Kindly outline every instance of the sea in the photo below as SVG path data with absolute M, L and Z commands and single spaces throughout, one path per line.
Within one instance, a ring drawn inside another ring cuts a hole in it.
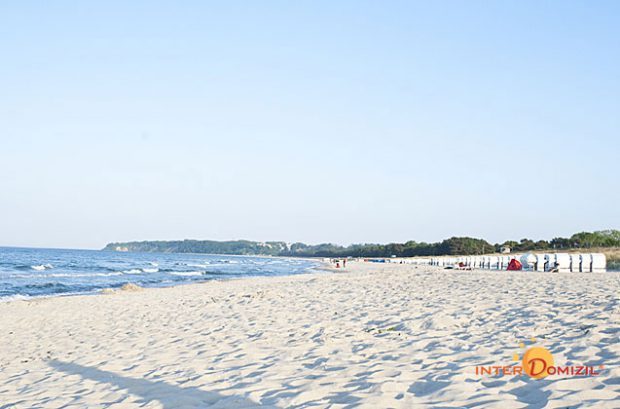
M 318 262 L 303 259 L 195 254 L 163 253 L 135 253 L 89 250 L 17 248 L 0 247 L 0 301 L 41 297 L 98 293 L 107 288 L 118 288 L 129 282 L 144 287 L 163 287 L 200 282 L 258 276 L 278 276 L 304 273 L 319 266 Z

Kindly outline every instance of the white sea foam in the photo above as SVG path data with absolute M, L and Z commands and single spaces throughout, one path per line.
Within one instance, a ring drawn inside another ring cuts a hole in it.
M 205 268 L 209 266 L 209 264 L 208 263 L 202 264 L 183 263 L 181 263 L 184 265 L 189 266 L 187 267 L 192 267 Z
M 85 277 L 101 277 L 116 276 L 124 274 L 120 272 L 111 272 L 109 273 L 79 273 L 75 274 L 69 273 L 46 274 L 42 277 L 61 278 Z
M 47 269 L 51 269 L 54 267 L 50 264 L 44 264 L 40 265 L 35 265 L 30 267 L 33 269 L 39 271 L 43 271 Z
M 112 272 L 108 273 L 62 273 L 42 274 L 34 276 L 39 278 L 65 278 L 88 277 L 99 277 L 118 276 L 124 274 L 121 272 Z M 32 274 L 12 274 L 7 277 L 12 278 L 32 278 L 33 276 Z
M 65 292 L 61 294 L 48 294 L 30 295 L 16 294 L 5 296 L 0 296 L 0 303 L 15 301 L 24 300 L 24 301 L 31 300 L 50 298 L 61 295 L 63 296 L 67 296 L 86 295 L 92 293 L 89 291 L 76 291 L 72 292 Z
M 28 300 L 34 297 L 28 296 L 27 296 L 19 294 L 15 294 L 15 295 L 0 297 L 0 302 L 6 302 L 22 300 Z
M 204 275 L 204 272 L 198 271 L 193 271 L 191 272 L 173 272 L 169 273 L 172 275 L 179 276 L 199 276 Z
M 135 275 L 147 273 L 156 273 L 160 270 L 157 268 L 138 268 L 134 269 L 131 269 L 122 271 L 122 274 L 133 275 Z

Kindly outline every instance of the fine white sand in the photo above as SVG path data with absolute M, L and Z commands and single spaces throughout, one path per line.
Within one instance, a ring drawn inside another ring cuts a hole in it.
M 616 273 L 596 274 L 563 274 L 486 271 L 461 272 L 392 264 L 348 263 L 346 271 L 273 278 L 253 278 L 140 291 L 0 303 L 0 407 L 90 408 L 105 407 L 131 408 L 256 407 L 366 407 L 371 408 L 464 407 L 538 408 L 547 407 L 620 407 L 620 275 Z M 601 375 L 594 377 L 557 377 L 535 380 L 526 376 L 480 377 L 473 372 L 476 365 L 511 365 L 513 354 L 524 352 L 519 343 L 531 344 L 530 338 L 552 351 L 557 365 L 604 365 Z

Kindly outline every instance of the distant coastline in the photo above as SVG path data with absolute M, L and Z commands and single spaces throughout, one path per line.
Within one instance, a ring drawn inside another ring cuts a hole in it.
M 108 243 L 103 250 L 123 252 L 168 253 L 187 253 L 233 255 L 277 256 L 290 257 L 403 257 L 454 255 L 474 255 L 507 252 L 549 251 L 554 252 L 567 252 L 586 249 L 604 249 L 610 260 L 620 260 L 620 230 L 605 230 L 601 231 L 577 233 L 568 238 L 557 237 L 549 241 L 543 240 L 534 241 L 529 239 L 492 244 L 483 239 L 467 237 L 453 237 L 440 242 L 430 243 L 410 241 L 403 243 L 375 244 L 355 244 L 344 246 L 328 243 L 313 245 L 301 243 L 288 243 L 281 241 L 272 241 L 262 242 L 246 240 L 223 241 L 205 240 L 141 241 Z

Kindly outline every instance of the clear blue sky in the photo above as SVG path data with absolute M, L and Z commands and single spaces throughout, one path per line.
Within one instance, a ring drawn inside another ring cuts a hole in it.
M 433 241 L 456 235 L 471 235 L 497 241 L 526 237 L 548 239 L 578 231 L 620 227 L 620 1 L 473 1 L 419 2 L 303 1 L 299 2 L 113 1 L 15 1 L 0 3 L 0 245 L 101 248 L 108 241 L 197 238 L 274 240 L 348 243 L 352 242 Z

